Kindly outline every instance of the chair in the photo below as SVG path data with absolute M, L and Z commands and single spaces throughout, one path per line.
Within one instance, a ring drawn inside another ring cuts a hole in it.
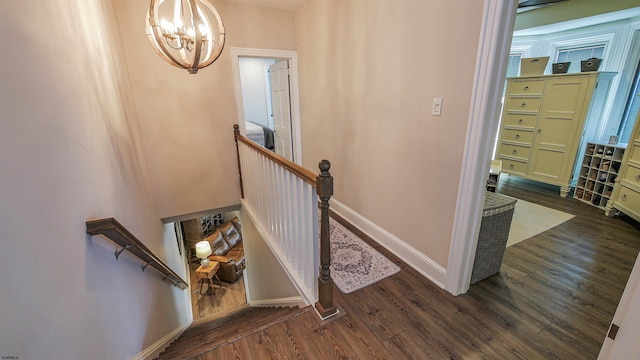
M 242 238 L 237 217 L 233 220 L 228 222 L 219 227 L 216 231 L 204 239 L 210 242 L 212 250 L 212 254 L 209 259 L 220 262 L 220 268 L 217 273 L 220 279 L 225 282 L 232 283 L 242 276 L 242 272 L 246 266 L 243 248 Z M 238 224 L 238 228 L 234 223 Z

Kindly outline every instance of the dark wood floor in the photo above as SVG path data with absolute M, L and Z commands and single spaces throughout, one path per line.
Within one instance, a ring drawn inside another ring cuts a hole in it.
M 446 359 L 596 359 L 640 247 L 640 225 L 624 217 L 610 219 L 605 217 L 602 210 L 569 198 L 561 199 L 557 188 L 512 177 L 502 176 L 498 192 L 574 214 L 574 218 L 550 230 L 508 248 L 503 263 L 501 273 L 472 286 L 467 294 L 455 297 L 436 286 L 377 245 L 371 244 L 403 268 L 400 273 L 348 295 L 342 294 L 336 289 L 336 301 L 346 314 L 326 323 L 319 323 L 315 312 L 309 311 L 234 341 L 197 357 L 203 359 Z

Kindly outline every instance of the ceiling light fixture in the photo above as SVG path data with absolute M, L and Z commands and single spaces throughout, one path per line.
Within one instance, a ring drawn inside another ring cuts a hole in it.
M 213 5 L 208 0 L 151 0 L 147 14 L 146 25 L 148 38 L 157 54 L 168 63 L 179 68 L 186 69 L 189 73 L 194 74 L 200 69 L 210 65 L 218 58 L 224 46 L 225 30 L 219 14 Z

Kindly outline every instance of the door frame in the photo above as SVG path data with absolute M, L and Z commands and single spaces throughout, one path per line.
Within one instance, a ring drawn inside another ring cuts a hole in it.
M 488 177 L 493 148 L 497 134 L 501 104 L 501 100 L 516 14 L 517 1 L 485 0 L 479 38 L 475 71 L 463 159 L 461 168 L 447 269 L 445 289 L 454 295 L 458 295 L 468 292 L 482 216 L 486 186 L 485 182 Z
M 609 337 L 607 332 L 607 334 L 597 360 L 613 359 L 620 358 L 621 355 L 633 355 L 624 353 L 637 344 L 636 335 L 640 329 L 640 322 L 638 322 L 638 307 L 640 304 L 640 253 L 635 262 L 630 275 L 611 323 L 618 325 L 620 330 L 617 334 L 615 341 Z M 610 324 L 608 331 L 612 330 Z
M 241 57 L 284 59 L 289 60 L 289 71 L 291 126 L 291 131 L 294 162 L 300 165 L 302 164 L 301 132 L 300 125 L 300 116 L 298 86 L 298 76 L 297 51 L 267 49 L 231 47 L 231 56 L 235 90 L 236 104 L 238 116 L 238 123 L 241 134 L 246 134 L 244 110 L 240 78 L 239 59 Z

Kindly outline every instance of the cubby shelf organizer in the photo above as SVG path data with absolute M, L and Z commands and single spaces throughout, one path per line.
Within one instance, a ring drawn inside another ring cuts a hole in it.
M 588 142 L 585 150 L 575 191 L 574 198 L 600 208 L 604 209 L 611 196 L 615 182 L 617 178 L 626 146 L 626 144 L 613 145 L 593 142 Z

